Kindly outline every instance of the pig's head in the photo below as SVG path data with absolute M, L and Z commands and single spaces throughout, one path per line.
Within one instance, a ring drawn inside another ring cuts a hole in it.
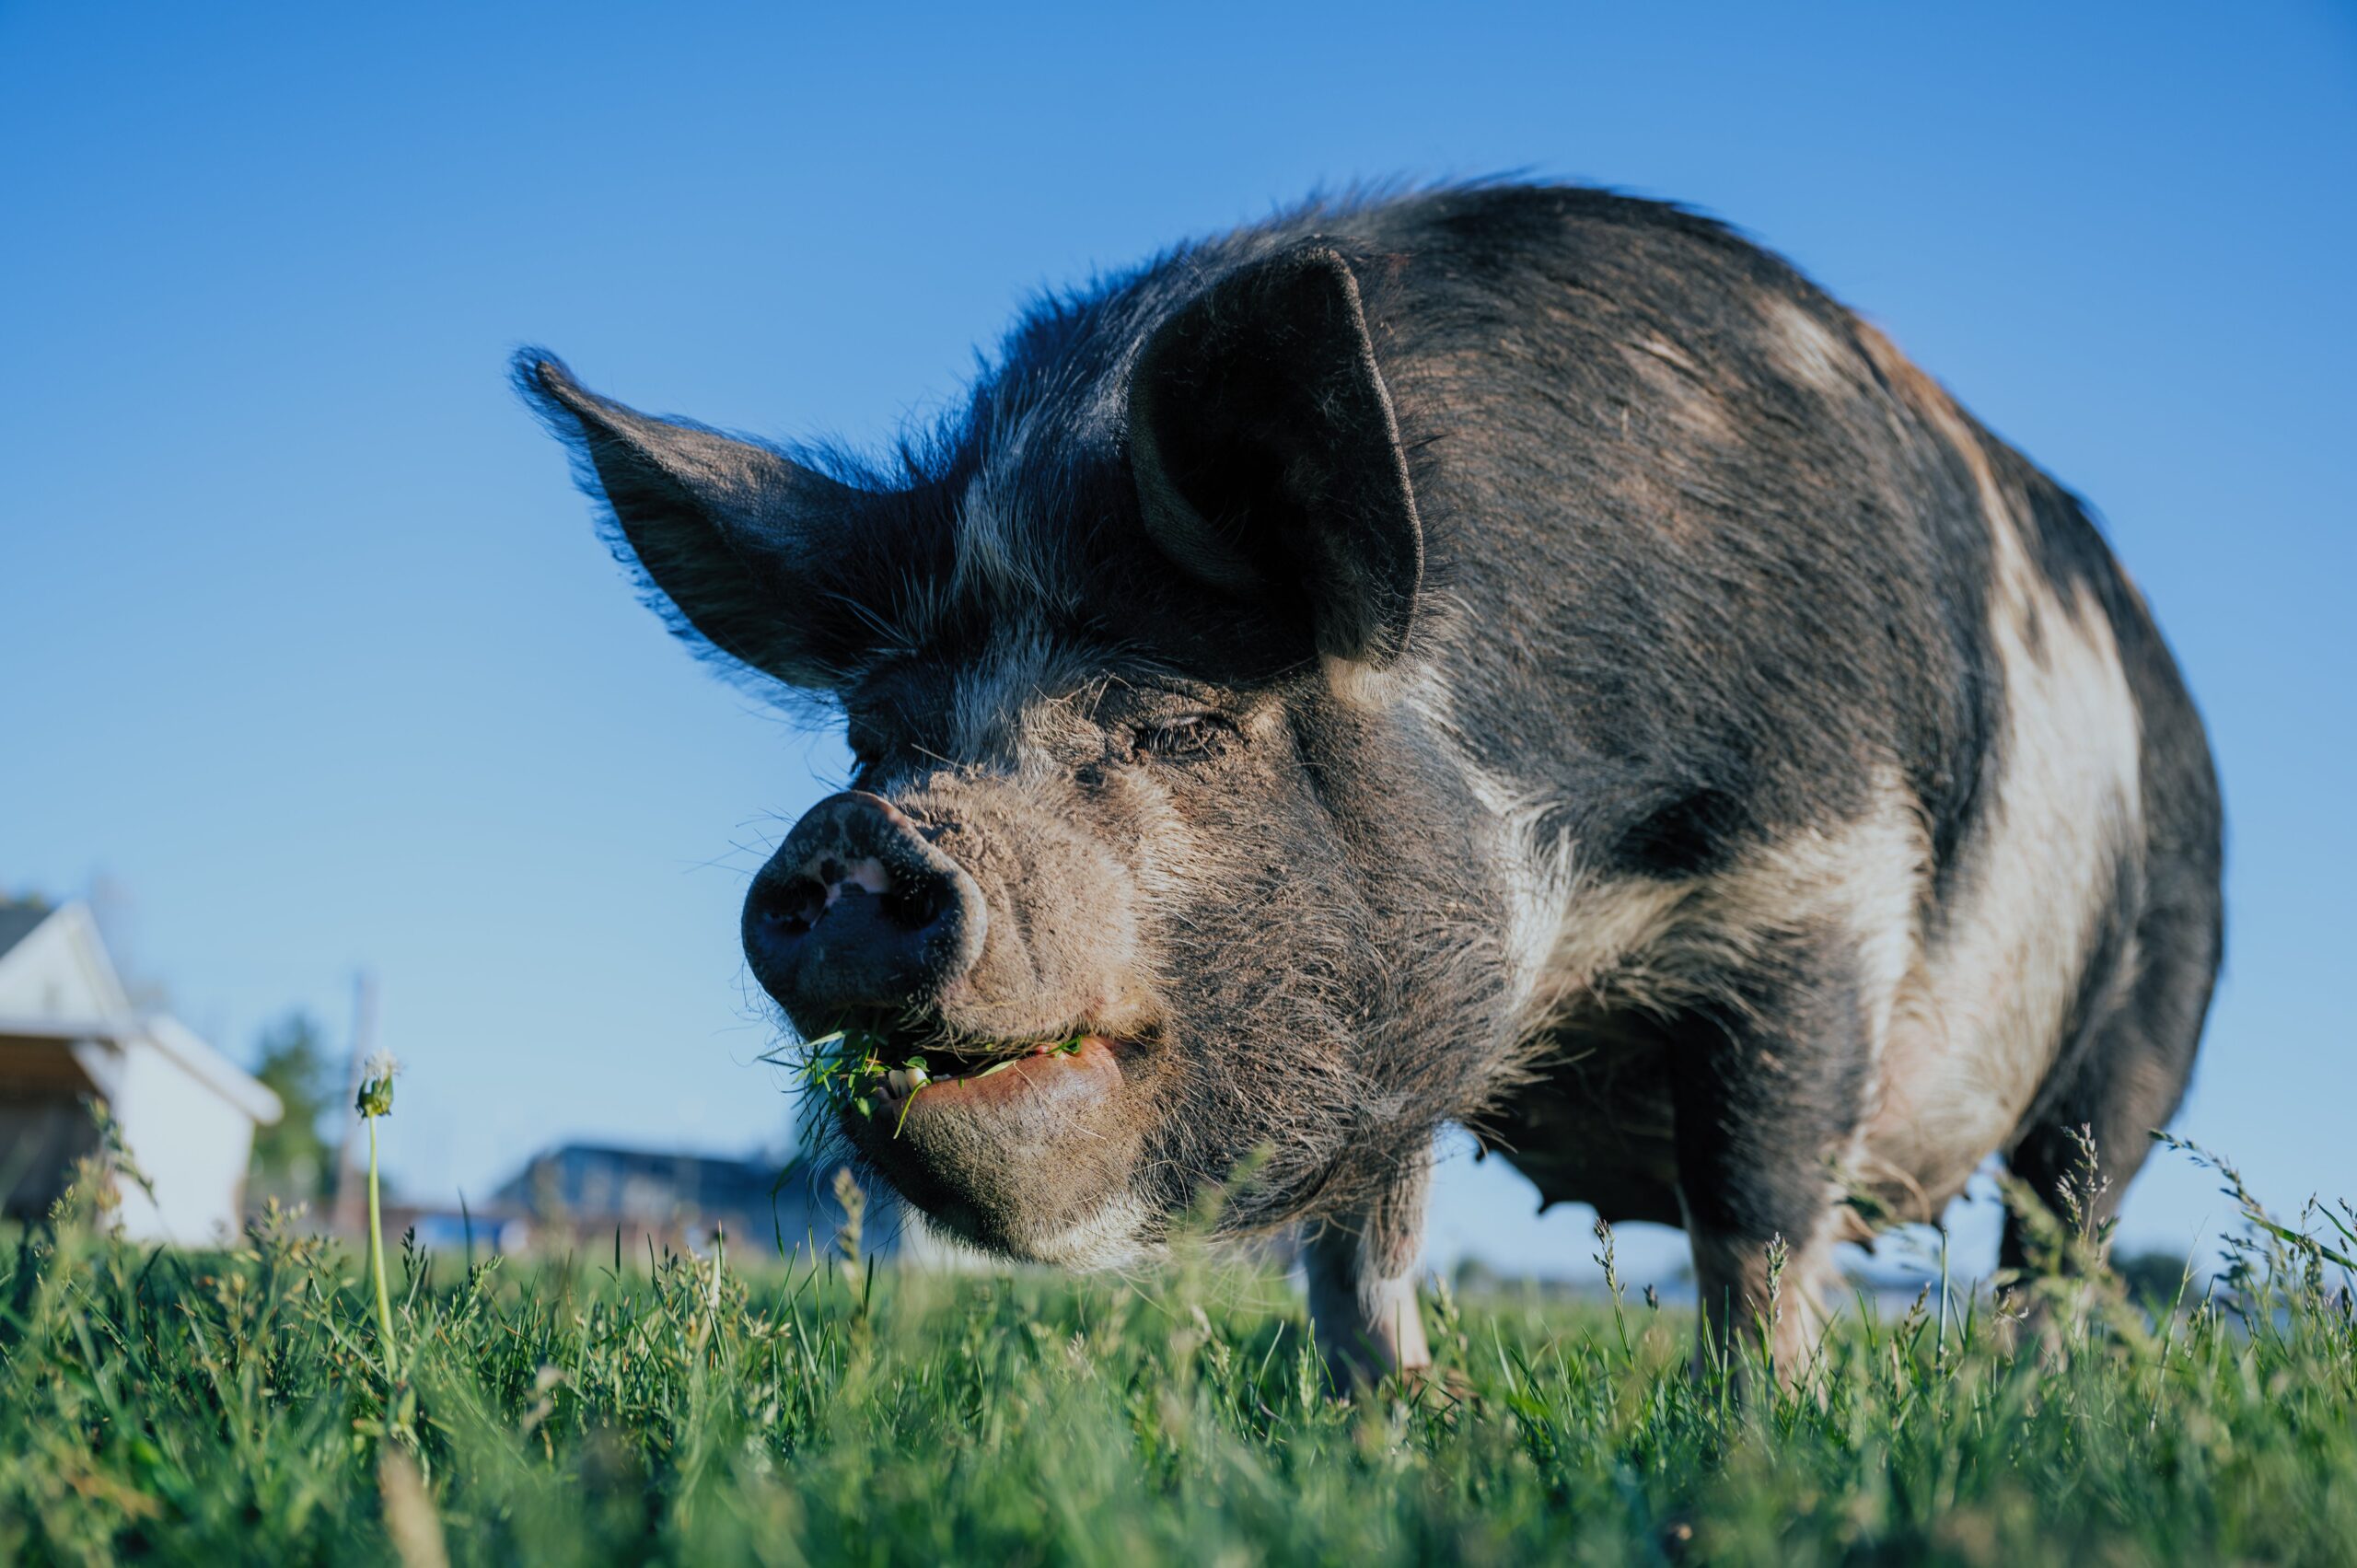
M 1173 285 L 1168 268 L 1027 323 L 961 417 L 888 475 L 637 413 L 584 390 L 549 356 L 519 357 L 521 385 L 584 461 L 585 478 L 674 625 L 724 659 L 840 707 L 858 768 L 852 787 L 812 808 L 753 881 L 742 925 L 751 971 L 807 1039 L 849 1026 L 884 1040 L 888 1063 L 923 1055 L 930 1084 L 842 1119 L 855 1151 L 916 1204 L 968 1240 L 1020 1258 L 1105 1264 L 1155 1247 L 1174 1215 L 1251 1162 L 1225 1211 L 1231 1227 L 1262 1225 L 1342 1204 L 1478 1098 L 1495 1059 L 1494 900 L 1471 835 L 1480 813 L 1434 700 L 1430 651 L 1448 635 L 1411 462 L 1351 266 L 1313 244 L 1231 262 L 1210 282 Z

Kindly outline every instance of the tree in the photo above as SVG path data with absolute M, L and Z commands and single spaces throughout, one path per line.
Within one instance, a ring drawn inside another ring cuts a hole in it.
M 311 1016 L 296 1010 L 266 1027 L 259 1039 L 254 1075 L 279 1098 L 285 1110 L 278 1123 L 256 1129 L 250 1165 L 250 1197 L 256 1201 L 274 1197 L 286 1203 L 324 1202 L 333 1191 L 336 1146 L 321 1130 L 330 1112 L 339 1109 L 339 1074 L 324 1046 L 324 1031 Z

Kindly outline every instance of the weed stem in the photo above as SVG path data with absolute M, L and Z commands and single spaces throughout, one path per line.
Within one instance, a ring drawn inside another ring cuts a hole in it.
M 379 1191 L 377 1141 L 375 1127 L 376 1116 L 364 1116 L 368 1133 L 367 1187 L 370 1266 L 373 1280 L 380 1344 L 385 1362 L 389 1388 L 398 1382 L 394 1333 L 385 1267 Z

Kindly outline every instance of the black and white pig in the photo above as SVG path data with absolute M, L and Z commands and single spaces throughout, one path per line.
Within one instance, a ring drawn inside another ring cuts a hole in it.
M 796 825 L 749 889 L 742 935 L 753 973 L 806 1038 L 855 1022 L 926 1067 L 842 1128 L 863 1159 L 950 1233 L 1003 1255 L 1091 1268 L 1150 1254 L 1207 1189 L 1247 1168 L 1222 1222 L 1238 1233 L 1306 1221 L 1311 1309 L 1329 1362 L 1346 1377 L 1428 1361 L 1411 1288 L 1435 1131 L 1461 1122 L 1554 1199 L 1687 1229 L 1708 1319 L 1722 1333 L 1765 1306 L 1771 1255 L 1787 1251 L 1779 1364 L 1813 1343 L 1830 1249 L 1873 1213 L 1932 1217 L 1992 1152 L 2050 1196 L 2089 1126 L 2117 1201 L 2186 1086 L 2221 953 L 2221 806 L 2202 726 L 2149 612 L 2073 494 L 1979 424 L 1875 331 L 1773 256 L 1690 212 L 1581 187 L 1494 185 L 1320 207 L 1195 245 L 1028 313 L 959 412 L 880 466 L 645 416 L 584 390 L 554 357 L 521 354 L 520 386 L 575 452 L 659 609 L 713 656 L 841 710 L 858 772 Z

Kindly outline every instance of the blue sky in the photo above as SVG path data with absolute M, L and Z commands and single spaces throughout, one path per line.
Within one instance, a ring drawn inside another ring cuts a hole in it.
M 303 1004 L 342 1027 L 355 965 L 380 974 L 385 1040 L 409 1063 L 389 1157 L 413 1190 L 481 1193 L 534 1147 L 570 1133 L 739 1150 L 780 1136 L 787 1115 L 733 935 L 742 886 L 783 826 L 840 774 L 842 753 L 717 682 L 669 644 L 597 543 L 556 449 L 511 400 L 501 373 L 514 343 L 546 342 L 615 396 L 756 433 L 875 443 L 951 397 L 1025 296 L 1352 179 L 1531 170 L 1688 201 L 1745 226 L 1872 318 L 1986 421 L 2094 501 L 2178 650 L 2215 732 L 2232 816 L 2230 968 L 2183 1131 L 2231 1153 L 2276 1202 L 2357 1191 L 2349 1151 L 2357 1028 L 2344 1002 L 2352 926 L 2357 427 L 2357 21 L 2328 5 L 1904 7 L 1715 6 L 1040 7 L 78 6 L 0 3 L 0 888 L 75 894 L 110 880 L 133 961 L 235 1055 L 273 1014 Z M 1592 1249 L 1580 1214 L 1527 1221 L 1528 1191 L 1495 1166 L 1445 1170 L 1434 1255 L 1476 1247 L 1511 1267 L 1573 1272 Z M 2182 1247 L 2223 1213 L 2206 1176 L 2160 1159 L 2130 1205 L 2131 1237 Z

